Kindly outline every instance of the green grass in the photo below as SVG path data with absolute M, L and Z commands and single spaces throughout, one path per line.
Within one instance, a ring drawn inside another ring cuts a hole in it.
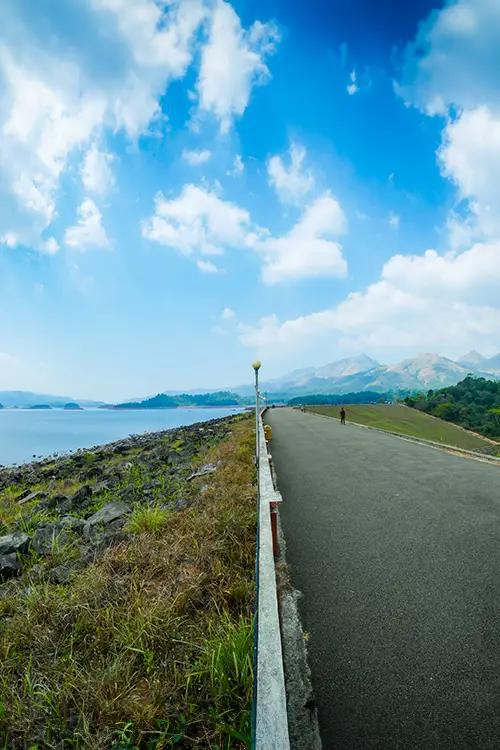
M 135 507 L 126 525 L 126 530 L 132 533 L 146 533 L 157 534 L 162 532 L 167 524 L 172 512 L 159 506 L 145 507 L 139 507 Z
M 215 474 L 191 482 L 182 489 L 195 500 L 193 506 L 177 512 L 153 506 L 133 509 L 127 539 L 105 550 L 89 566 L 75 572 L 70 585 L 59 585 L 31 574 L 29 564 L 22 578 L 8 582 L 0 601 L 0 750 L 63 748 L 69 750 L 159 750 L 170 748 L 238 749 L 249 747 L 252 679 L 252 611 L 254 595 L 255 533 L 255 470 L 252 461 L 254 442 L 251 419 L 236 419 L 231 425 L 231 436 L 208 450 L 203 448 L 195 461 L 219 464 Z M 70 561 L 77 552 L 71 544 L 55 549 L 50 565 Z M 133 477 L 139 495 L 142 481 L 150 478 L 136 470 Z M 5 507 L 14 492 L 4 493 Z
M 428 415 L 400 404 L 379 404 L 375 405 L 346 405 L 347 421 L 353 422 L 374 427 L 381 429 L 469 450 L 495 454 L 495 446 L 488 440 L 458 427 L 453 424 Z M 327 416 L 339 417 L 340 406 L 313 406 L 306 409 Z

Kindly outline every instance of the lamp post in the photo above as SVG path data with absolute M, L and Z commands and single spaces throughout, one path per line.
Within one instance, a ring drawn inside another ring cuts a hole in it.
M 255 373 L 255 417 L 256 439 L 256 459 L 257 481 L 259 477 L 259 455 L 260 451 L 259 428 L 259 387 L 258 380 L 259 370 L 261 366 L 261 362 L 259 360 L 255 360 L 252 365 Z M 257 488 L 258 486 L 258 480 L 257 482 Z

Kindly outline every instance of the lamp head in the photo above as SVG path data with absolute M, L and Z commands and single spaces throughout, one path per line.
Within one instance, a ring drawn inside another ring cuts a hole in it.
M 261 362 L 259 360 L 255 360 L 252 364 L 253 369 L 256 371 L 258 371 L 259 370 L 261 366 Z

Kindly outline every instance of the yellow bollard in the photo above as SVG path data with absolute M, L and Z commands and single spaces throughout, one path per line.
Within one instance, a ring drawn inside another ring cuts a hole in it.
M 270 425 L 265 425 L 264 427 L 264 431 L 266 442 L 269 442 L 272 438 L 272 429 Z

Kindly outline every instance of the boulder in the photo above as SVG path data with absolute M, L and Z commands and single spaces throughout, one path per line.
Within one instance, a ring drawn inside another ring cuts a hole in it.
M 70 538 L 67 532 L 63 527 L 60 522 L 47 523 L 39 524 L 33 536 L 32 543 L 33 548 L 39 555 L 50 555 L 53 551 L 54 543 L 61 545 L 69 543 Z
M 73 507 L 80 507 L 86 504 L 91 499 L 92 495 L 92 489 L 90 485 L 86 484 L 87 485 L 82 485 L 72 497 L 71 502 Z
M 86 520 L 86 525 L 90 526 L 94 526 L 98 524 L 102 524 L 107 525 L 130 512 L 130 508 L 127 504 L 120 502 L 116 502 L 112 503 L 109 503 L 105 505 Z
M 16 575 L 20 572 L 21 568 L 20 564 L 18 561 L 15 553 L 9 553 L 11 554 L 0 555 L 0 578 L 3 579 Z
M 29 542 L 29 537 L 27 534 L 20 532 L 16 532 L 11 534 L 0 537 L 0 555 L 4 556 L 9 554 L 18 552 L 23 553 L 28 550 Z

